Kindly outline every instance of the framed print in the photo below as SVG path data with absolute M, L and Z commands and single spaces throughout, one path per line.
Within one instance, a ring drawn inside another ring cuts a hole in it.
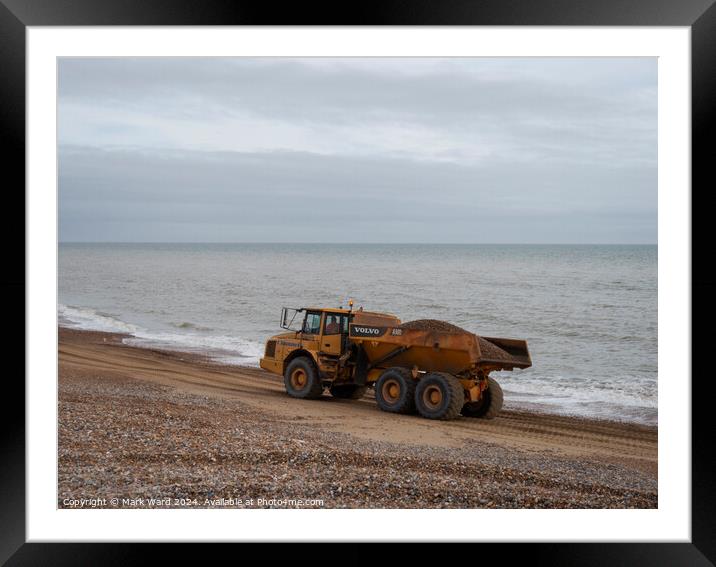
M 352 21 L 311 10 L 273 14 L 223 5 L 183 6 L 166 13 L 152 4 L 78 3 L 62 11 L 54 3 L 4 1 L 0 7 L 4 77 L 2 84 L 8 165 L 25 187 L 25 269 L 8 271 L 7 293 L 25 289 L 25 385 L 11 382 L 10 391 L 25 399 L 25 417 L 6 415 L 2 557 L 11 564 L 110 560 L 121 546 L 125 558 L 137 558 L 129 543 L 278 541 L 497 542 L 488 549 L 557 564 L 710 564 L 714 557 L 708 381 L 699 370 L 711 333 L 697 324 L 714 312 L 707 232 L 697 218 L 708 213 L 709 147 L 704 140 L 713 125 L 715 9 L 707 2 L 654 5 L 582 2 L 505 8 L 501 3 L 361 7 Z

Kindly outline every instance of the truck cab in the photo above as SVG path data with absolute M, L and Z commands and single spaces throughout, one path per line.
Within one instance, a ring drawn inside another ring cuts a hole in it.
M 308 307 L 304 308 L 295 308 L 283 307 L 281 314 L 280 326 L 288 332 L 273 336 L 267 341 L 264 355 L 260 360 L 260 367 L 275 373 L 282 374 L 289 363 L 297 356 L 310 356 L 324 380 L 331 380 L 342 377 L 343 369 L 347 370 L 350 354 L 349 328 L 352 323 L 375 324 L 400 324 L 399 320 L 394 315 L 352 309 Z
M 299 340 L 316 344 L 312 345 L 316 351 L 329 356 L 340 356 L 345 352 L 349 325 L 353 318 L 353 314 L 349 311 L 340 309 L 322 309 L 308 308 L 305 313 L 304 321 L 298 335 Z

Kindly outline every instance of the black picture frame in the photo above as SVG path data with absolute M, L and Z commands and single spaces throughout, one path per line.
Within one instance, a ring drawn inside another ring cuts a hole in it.
M 25 39 L 27 26 L 156 25 L 524 25 L 581 26 L 686 26 L 691 27 L 692 55 L 692 306 L 692 364 L 692 395 L 692 543 L 560 544 L 482 545 L 476 561 L 483 562 L 491 555 L 499 556 L 503 565 L 528 555 L 531 563 L 557 565 L 713 565 L 716 560 L 715 490 L 716 472 L 711 454 L 716 436 L 711 420 L 712 392 L 704 354 L 711 348 L 709 324 L 716 317 L 716 280 L 708 262 L 695 260 L 713 258 L 711 232 L 704 221 L 711 210 L 711 190 L 716 187 L 712 165 L 713 155 L 708 139 L 716 130 L 716 7 L 713 0 L 445 0 L 388 0 L 350 4 L 293 3 L 278 7 L 267 2 L 190 0 L 182 2 L 166 0 L 0 0 L 0 126 L 3 136 L 4 179 L 13 179 L 13 188 L 5 187 L 6 222 L 1 223 L 5 243 L 15 243 L 24 231 L 24 199 L 14 187 L 25 185 Z M 136 544 L 53 544 L 25 543 L 25 449 L 24 386 L 19 380 L 5 376 L 7 394 L 18 412 L 1 411 L 2 465 L 0 469 L 0 560 L 9 565 L 103 565 L 144 562 L 147 547 Z M 10 244 L 18 258 L 14 268 L 5 268 L 0 283 L 12 317 L 25 328 L 25 273 L 25 250 Z M 25 333 L 10 334 L 6 341 L 6 353 L 23 352 Z

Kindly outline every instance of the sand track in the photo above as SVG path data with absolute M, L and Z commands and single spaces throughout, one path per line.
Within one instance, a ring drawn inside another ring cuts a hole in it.
M 95 341 L 64 330 L 60 332 L 59 360 L 61 368 L 83 372 L 99 372 L 173 387 L 181 391 L 226 399 L 238 399 L 243 403 L 274 414 L 281 421 L 301 423 L 369 440 L 438 447 L 464 447 L 469 444 L 486 443 L 527 451 L 612 462 L 656 476 L 657 458 L 657 430 L 653 427 L 506 410 L 495 420 L 463 418 L 446 422 L 429 421 L 419 417 L 387 414 L 378 410 L 370 391 L 363 400 L 354 401 L 333 399 L 327 394 L 320 400 L 308 401 L 291 399 L 285 393 L 281 378 L 258 369 L 218 365 L 185 353 L 170 353 L 118 344 L 116 338 L 107 340 L 108 335 L 98 334 Z

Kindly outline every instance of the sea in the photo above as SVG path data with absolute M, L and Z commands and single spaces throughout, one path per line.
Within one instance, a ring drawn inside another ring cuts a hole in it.
M 129 344 L 202 353 L 218 362 L 257 367 L 267 337 L 279 332 L 281 307 L 346 306 L 351 298 L 355 308 L 393 313 L 403 321 L 427 318 L 444 320 L 484 336 L 526 339 L 534 365 L 530 369 L 493 373 L 505 392 L 505 408 L 657 425 L 657 245 L 305 244 L 159 244 L 61 243 L 58 258 L 58 323 L 68 327 L 125 333 Z

